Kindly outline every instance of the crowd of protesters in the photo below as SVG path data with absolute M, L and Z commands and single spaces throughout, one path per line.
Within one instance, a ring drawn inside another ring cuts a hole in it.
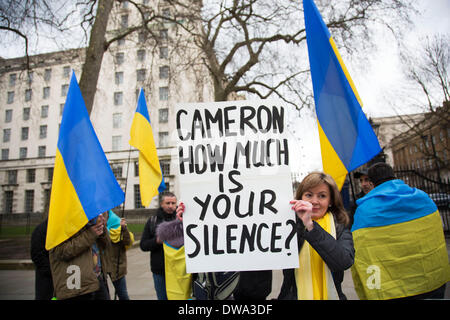
M 283 270 L 283 281 L 278 299 L 320 300 L 347 299 L 341 288 L 345 270 L 351 268 L 356 291 L 360 299 L 426 299 L 443 299 L 446 284 L 450 279 L 450 269 L 445 241 L 437 207 L 425 192 L 409 186 L 395 177 L 392 167 L 384 163 L 377 163 L 366 170 L 358 171 L 354 176 L 360 180 L 361 190 L 347 212 L 344 206 L 339 189 L 331 176 L 321 172 L 312 172 L 305 177 L 298 187 L 291 204 L 296 216 L 297 237 L 299 252 L 299 268 Z M 115 289 L 114 299 L 129 300 L 125 277 L 127 273 L 126 251 L 134 241 L 134 235 L 127 228 L 126 220 L 109 211 L 102 214 L 69 239 L 47 252 L 45 248 L 46 220 L 34 230 L 31 241 L 31 257 L 36 266 L 36 299 L 112 299 L 107 284 L 107 276 L 111 279 Z M 160 206 L 156 214 L 147 220 L 140 242 L 140 250 L 150 252 L 150 267 L 153 274 L 154 289 L 159 300 L 174 299 L 266 299 L 272 289 L 272 270 L 228 273 L 223 281 L 229 287 L 215 291 L 221 294 L 211 295 L 212 289 L 203 287 L 214 277 L 216 285 L 224 275 L 220 273 L 186 274 L 184 257 L 182 222 L 186 204 L 177 202 L 175 194 L 168 192 L 161 194 Z M 413 244 L 413 239 L 419 235 L 426 243 Z M 371 279 L 371 269 L 374 273 Z

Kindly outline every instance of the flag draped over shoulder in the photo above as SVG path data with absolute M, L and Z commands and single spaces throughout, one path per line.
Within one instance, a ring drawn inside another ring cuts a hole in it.
M 139 150 L 139 174 L 141 201 L 144 206 L 148 206 L 154 196 L 161 192 L 166 188 L 160 166 L 148 111 L 143 89 L 141 89 L 139 96 L 136 110 L 131 127 L 130 138 L 130 144 Z
M 116 180 L 91 123 L 76 77 L 73 72 L 63 112 L 56 152 L 49 211 L 47 236 L 46 241 L 46 249 L 49 250 L 68 239 L 84 227 L 88 221 L 96 217 L 103 212 L 119 205 L 124 201 L 124 193 Z
M 427 194 L 420 190 L 409 186 L 401 180 L 391 180 L 381 184 L 357 201 L 358 208 L 356 212 L 352 229 L 355 251 L 355 261 L 352 267 L 352 275 L 355 289 L 360 299 L 390 299 L 406 297 L 425 293 L 435 290 L 450 280 L 450 268 L 441 219 L 437 207 Z
M 303 0 L 307 42 L 318 124 L 323 166 L 323 170 L 334 178 L 339 188 L 341 188 L 345 180 L 347 173 L 367 162 L 381 151 L 378 140 L 371 126 L 361 108 L 362 104 L 352 80 L 342 60 L 335 44 L 317 8 L 312 0 Z

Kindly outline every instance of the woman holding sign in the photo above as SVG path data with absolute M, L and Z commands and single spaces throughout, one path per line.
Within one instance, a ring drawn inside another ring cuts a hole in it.
M 320 300 L 347 299 L 342 291 L 341 286 L 344 271 L 352 266 L 354 261 L 354 249 L 351 231 L 345 226 L 349 223 L 349 218 L 344 208 L 338 187 L 330 175 L 320 172 L 314 172 L 306 176 L 297 189 L 295 199 L 290 202 L 297 216 L 297 227 L 299 255 L 299 269 L 288 269 L 283 271 L 284 277 L 283 284 L 278 299 Z

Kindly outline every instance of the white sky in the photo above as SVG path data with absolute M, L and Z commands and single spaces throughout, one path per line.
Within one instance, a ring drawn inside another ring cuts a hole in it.
M 388 34 L 384 34 L 377 43 L 378 49 L 374 56 L 370 61 L 370 65 L 366 73 L 360 73 L 352 72 L 351 66 L 347 66 L 363 102 L 363 109 L 368 116 L 375 117 L 396 115 L 396 113 L 386 101 L 395 97 L 396 89 L 402 86 L 404 79 L 400 65 L 400 60 L 398 55 L 398 51 L 393 39 Z M 421 7 L 422 16 L 417 19 L 415 24 L 415 29 L 410 31 L 407 36 L 407 42 L 411 47 L 420 46 L 419 39 L 424 36 L 431 35 L 438 33 L 450 33 L 450 0 L 420 0 L 419 4 Z M 403 100 L 400 96 L 398 101 L 394 102 L 400 113 L 406 113 L 410 110 L 415 111 L 407 106 L 402 105 Z

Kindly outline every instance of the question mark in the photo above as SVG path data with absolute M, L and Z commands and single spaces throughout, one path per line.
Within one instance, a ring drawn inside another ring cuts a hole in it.
M 296 224 L 294 220 L 287 220 L 286 223 L 288 225 L 290 224 L 292 227 L 292 229 L 290 233 L 286 239 L 285 244 L 286 249 L 290 249 L 290 243 L 292 239 L 296 234 Z M 288 253 L 288 255 L 291 255 L 291 253 Z

